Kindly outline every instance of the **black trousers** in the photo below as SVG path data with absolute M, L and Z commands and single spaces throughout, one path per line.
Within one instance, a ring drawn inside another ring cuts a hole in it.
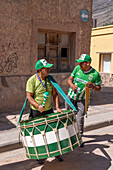
M 41 113 L 40 111 L 36 110 L 30 109 L 30 113 L 29 118 L 33 118 L 43 116 L 51 113 L 55 113 L 54 112 L 52 108 L 49 110 L 45 111 Z

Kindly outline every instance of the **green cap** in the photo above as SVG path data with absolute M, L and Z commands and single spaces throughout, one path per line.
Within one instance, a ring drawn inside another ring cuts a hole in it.
M 44 59 L 40 59 L 42 60 L 38 60 L 35 66 L 35 69 L 38 70 L 44 67 L 49 68 L 53 66 L 54 65 L 49 63 Z
M 76 60 L 75 61 L 80 63 L 86 61 L 86 62 L 90 62 L 91 64 L 91 60 L 92 60 L 90 56 L 86 54 L 82 54 L 80 58 Z

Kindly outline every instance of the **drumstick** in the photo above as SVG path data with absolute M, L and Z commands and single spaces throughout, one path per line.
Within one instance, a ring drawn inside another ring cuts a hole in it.
M 49 96 L 49 93 L 47 92 L 46 91 L 43 95 L 44 99 L 42 105 L 43 108 L 45 105 L 45 103 Z

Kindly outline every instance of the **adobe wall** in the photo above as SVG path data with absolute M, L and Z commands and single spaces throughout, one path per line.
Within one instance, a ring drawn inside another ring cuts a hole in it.
M 26 95 L 25 92 L 25 87 L 27 79 L 35 72 L 34 66 L 37 60 L 36 51 L 37 47 L 34 43 L 34 39 L 36 41 L 35 35 L 36 31 L 36 25 L 41 22 L 41 23 L 48 24 L 51 29 L 52 29 L 51 25 L 57 25 L 57 31 L 60 25 L 61 30 L 63 26 L 68 29 L 68 26 L 76 31 L 76 41 L 77 45 L 75 58 L 79 58 L 80 54 L 85 53 L 90 54 L 90 40 L 92 24 L 92 16 L 91 18 L 92 5 L 90 0 L 80 0 L 82 1 L 74 0 L 42 0 L 39 1 L 35 0 L 16 0 L 18 1 L 12 0 L 1 0 L 0 11 L 0 61 L 0 112 L 10 112 L 20 110 L 24 101 Z M 55 74 L 56 79 L 66 93 L 68 89 L 67 79 L 71 73 L 64 74 Z M 87 9 L 89 13 L 89 20 L 86 24 L 80 18 L 80 11 L 83 9 Z

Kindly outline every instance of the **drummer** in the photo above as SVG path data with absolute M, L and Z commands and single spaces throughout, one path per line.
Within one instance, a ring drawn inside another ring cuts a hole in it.
M 59 108 L 59 99 L 57 91 L 53 85 L 51 83 L 47 77 L 50 71 L 50 68 L 54 65 L 49 63 L 44 59 L 41 59 L 36 62 L 35 69 L 37 70 L 37 74 L 35 74 L 28 79 L 26 86 L 27 98 L 30 103 L 30 116 L 28 117 L 33 118 L 38 117 L 44 115 L 49 114 L 54 112 L 52 108 L 52 104 L 51 100 L 53 96 L 53 100 L 56 107 L 57 112 L 61 112 L 60 113 L 63 111 Z M 43 100 L 44 99 L 43 94 L 46 92 L 50 93 L 49 94 L 49 96 L 45 103 L 45 105 L 44 107 L 42 106 Z M 63 158 L 61 156 L 57 156 L 55 157 L 59 162 L 62 161 L 63 161 Z M 39 164 L 43 164 L 44 162 L 44 160 L 42 159 L 38 159 L 40 160 L 37 160 Z

